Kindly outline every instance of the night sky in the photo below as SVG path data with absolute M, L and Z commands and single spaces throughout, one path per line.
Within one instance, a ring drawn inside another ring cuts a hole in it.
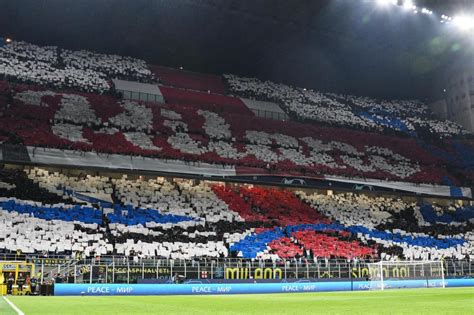
M 434 98 L 433 81 L 442 76 L 445 67 L 459 59 L 473 59 L 474 40 L 439 23 L 439 17 L 408 13 L 399 8 L 387 10 L 376 7 L 373 1 L 359 0 L 249 0 L 197 0 L 0 0 L 0 35 L 44 45 L 57 45 L 71 49 L 86 49 L 106 53 L 129 55 L 144 59 L 150 63 L 209 73 L 231 73 L 271 80 L 324 91 L 392 98 Z M 424 0 L 434 9 L 439 9 L 439 0 Z

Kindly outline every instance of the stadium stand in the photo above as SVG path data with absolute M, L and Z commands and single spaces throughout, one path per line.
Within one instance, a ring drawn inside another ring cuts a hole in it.
M 173 180 L 164 178 L 134 179 L 125 176 L 114 178 L 81 174 L 75 176 L 37 168 L 20 171 L 5 170 L 1 172 L 0 203 L 2 224 L 10 228 L 1 231 L 0 248 L 13 252 L 19 249 L 26 253 L 48 252 L 58 254 L 79 253 L 85 257 L 110 254 L 121 254 L 134 257 L 159 257 L 179 259 L 202 257 L 240 257 L 278 260 L 283 258 L 304 257 L 308 259 L 323 258 L 361 258 L 380 257 L 386 259 L 405 258 L 409 259 L 472 258 L 474 239 L 472 231 L 473 207 L 452 206 L 448 207 L 411 203 L 398 199 L 351 194 L 326 195 L 250 186 L 227 187 L 220 184 L 179 179 Z M 30 200 L 23 200 L 23 188 L 28 189 Z
M 473 314 L 474 263 L 474 69 L 472 43 L 474 15 L 466 0 L 429 0 L 319 1 L 228 2 L 222 1 L 133 1 L 110 4 L 84 0 L 62 5 L 61 1 L 12 1 L 1 8 L 0 67 L 0 314 L 85 314 L 210 313 L 314 313 Z
M 164 86 L 160 87 L 167 104 L 160 107 L 125 100 L 121 101 L 114 97 L 90 93 L 55 91 L 51 89 L 66 88 L 99 93 L 109 92 L 111 77 L 152 82 L 154 77 L 148 66 L 141 60 L 81 51 L 75 52 L 53 47 L 42 47 L 22 42 L 14 42 L 1 48 L 1 54 L 5 60 L 0 71 L 8 80 L 32 83 L 36 85 L 15 85 L 2 82 L 0 106 L 2 106 L 0 142 L 113 154 L 122 154 L 217 164 L 224 164 L 253 169 L 258 173 L 264 171 L 297 173 L 308 176 L 331 175 L 349 178 L 358 177 L 408 182 L 444 184 L 452 187 L 452 195 L 463 196 L 456 186 L 472 184 L 474 176 L 469 158 L 474 150 L 462 140 L 445 139 L 441 142 L 431 141 L 454 136 L 463 136 L 467 133 L 450 122 L 442 122 L 431 119 L 426 106 L 418 101 L 379 101 L 370 98 L 321 93 L 289 86 L 229 75 L 225 76 L 231 92 L 242 96 L 276 102 L 290 114 L 303 122 L 274 122 L 255 116 L 242 100 L 236 97 Z M 183 71 L 160 68 L 164 77 L 182 78 L 183 82 L 196 81 L 200 78 Z M 44 63 L 48 66 L 42 73 L 34 71 L 36 63 Z M 217 79 L 211 76 L 205 84 L 218 87 Z M 88 79 L 87 83 L 80 78 L 81 71 L 93 72 L 95 75 L 84 74 Z M 106 84 L 94 82 L 93 77 L 105 79 Z M 12 67 L 12 63 L 26 63 L 24 67 Z M 57 71 L 73 71 L 74 75 L 57 73 Z M 41 76 L 41 82 L 27 76 Z M 313 121 L 323 122 L 327 126 L 315 125 Z M 395 129 L 405 136 L 392 135 Z M 172 85 L 191 88 L 184 83 Z
M 0 81 L 0 143 L 38 148 L 127 155 L 217 165 L 231 165 L 236 172 L 276 175 L 295 174 L 306 176 L 330 175 L 345 178 L 364 178 L 415 183 L 443 184 L 450 187 L 453 196 L 464 197 L 458 186 L 473 183 L 472 159 L 474 147 L 466 132 L 454 123 L 436 120 L 429 115 L 427 107 L 419 101 L 389 101 L 319 92 L 227 74 L 222 78 L 149 65 L 138 59 L 15 42 L 0 48 L 0 73 L 7 81 Z M 79 254 L 85 257 L 114 254 L 136 257 L 159 257 L 177 259 L 191 259 L 199 257 L 234 257 L 278 260 L 283 258 L 410 259 L 472 258 L 474 239 L 472 228 L 474 216 L 472 206 L 442 205 L 347 193 L 326 194 L 261 187 L 164 178 L 108 177 L 87 174 L 73 175 L 36 168 L 24 171 L 3 170 L 0 174 L 0 221 L 9 228 L 0 231 L 0 248 L 7 252 L 63 254 Z M 112 78 L 153 83 L 158 80 L 166 104 L 154 104 L 121 99 L 113 91 Z M 294 121 L 278 121 L 255 116 L 239 97 L 276 102 Z
M 377 100 L 366 97 L 346 96 L 303 89 L 267 81 L 263 82 L 255 78 L 246 78 L 228 74 L 224 76 L 229 86 L 229 92 L 235 95 L 273 101 L 285 108 L 287 112 L 297 119 L 319 122 L 332 126 L 337 126 L 379 131 L 389 130 L 394 131 L 412 136 L 416 135 L 443 138 L 469 134 L 455 123 L 448 121 L 440 121 L 433 118 L 429 114 L 427 106 L 419 101 L 415 100 Z
M 443 155 L 435 155 L 417 140 L 354 130 L 319 126 L 312 124 L 288 121 L 274 121 L 254 116 L 239 99 L 196 92 L 178 90 L 170 88 L 164 89 L 183 96 L 191 105 L 164 104 L 159 107 L 134 101 L 122 100 L 109 96 L 86 93 L 56 92 L 38 86 L 16 85 L 4 89 L 3 96 L 4 102 L 2 106 L 1 133 L 7 143 L 21 143 L 28 146 L 33 146 L 146 156 L 161 158 L 222 164 L 264 169 L 292 171 L 310 175 L 329 174 L 350 177 L 361 177 L 423 183 L 441 183 L 447 177 L 454 186 L 465 180 L 464 168 L 458 161 L 459 144 L 446 139 L 443 150 L 451 147 L 450 160 Z M 200 95 L 195 104 L 192 100 L 196 94 Z M 471 150 L 468 146 L 462 146 L 462 151 Z M 164 92 L 166 99 L 171 94 Z
M 52 46 L 42 47 L 24 42 L 13 42 L 0 48 L 0 74 L 9 80 L 47 86 L 60 89 L 67 88 L 77 89 L 82 91 L 102 93 L 109 92 L 111 88 L 110 79 L 116 77 L 144 81 L 151 81 L 153 76 L 146 63 L 142 60 L 114 55 L 98 54 L 86 51 L 71 51 Z

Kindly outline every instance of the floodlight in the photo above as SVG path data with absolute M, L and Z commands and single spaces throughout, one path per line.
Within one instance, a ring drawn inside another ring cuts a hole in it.
M 413 1 L 411 0 L 405 0 L 403 3 L 403 8 L 407 10 L 414 9 L 416 9 L 416 6 L 415 6 Z
M 454 24 L 459 30 L 464 31 L 469 31 L 474 29 L 474 17 L 465 15 L 461 15 L 453 18 L 453 22 Z
M 426 8 L 422 8 L 421 13 L 423 14 L 432 15 L 433 13 L 432 11 Z
M 388 6 L 390 4 L 396 5 L 397 4 L 397 0 L 378 0 L 376 1 L 379 6 Z

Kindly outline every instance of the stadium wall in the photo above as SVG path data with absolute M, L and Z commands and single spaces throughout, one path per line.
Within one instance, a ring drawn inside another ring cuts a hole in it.
M 343 281 L 341 282 L 310 282 L 288 283 L 266 283 L 250 284 L 246 283 L 230 284 L 56 284 L 54 287 L 54 295 L 59 296 L 72 296 L 85 295 L 89 296 L 110 295 L 134 295 L 138 296 L 147 295 L 217 295 L 240 294 L 284 293 L 321 292 L 346 291 L 363 291 L 370 290 L 371 283 L 366 281 Z M 429 280 L 393 280 L 384 281 L 385 288 L 409 288 L 442 287 L 442 279 L 431 279 Z M 474 279 L 446 279 L 445 282 L 446 287 L 465 287 L 474 286 Z
M 443 96 L 446 103 L 446 118 L 461 125 L 466 129 L 472 132 L 474 131 L 474 82 L 473 78 L 474 72 L 474 63 L 472 59 L 466 60 L 462 59 L 448 67 L 445 75 L 443 76 L 445 92 Z

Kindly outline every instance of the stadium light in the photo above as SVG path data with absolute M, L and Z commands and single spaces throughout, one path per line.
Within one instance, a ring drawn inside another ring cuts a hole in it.
M 410 9 L 416 10 L 416 6 L 415 6 L 413 1 L 411 0 L 405 0 L 403 3 L 403 8 L 406 10 L 412 10 Z
M 396 5 L 398 1 L 399 0 L 377 0 L 377 5 L 382 6 L 387 6 L 391 4 Z
M 6 38 L 5 41 L 7 43 L 11 43 L 12 41 L 12 39 L 10 38 Z
M 375 0 L 378 6 L 382 7 L 386 7 L 390 5 L 400 6 L 404 10 L 409 12 L 410 10 L 414 15 L 421 14 L 432 16 L 435 12 L 426 7 L 419 7 L 416 5 L 414 0 Z M 442 24 L 448 24 L 452 23 L 456 25 L 458 29 L 465 32 L 474 30 L 474 15 L 461 15 L 456 17 L 452 17 L 445 14 L 441 14 L 439 21 Z
M 474 17 L 465 15 L 459 15 L 461 16 L 457 16 L 452 19 L 453 23 L 459 30 L 464 31 L 469 31 L 474 29 Z
M 422 8 L 421 13 L 424 14 L 428 15 L 432 15 L 433 13 L 432 11 L 426 8 Z

